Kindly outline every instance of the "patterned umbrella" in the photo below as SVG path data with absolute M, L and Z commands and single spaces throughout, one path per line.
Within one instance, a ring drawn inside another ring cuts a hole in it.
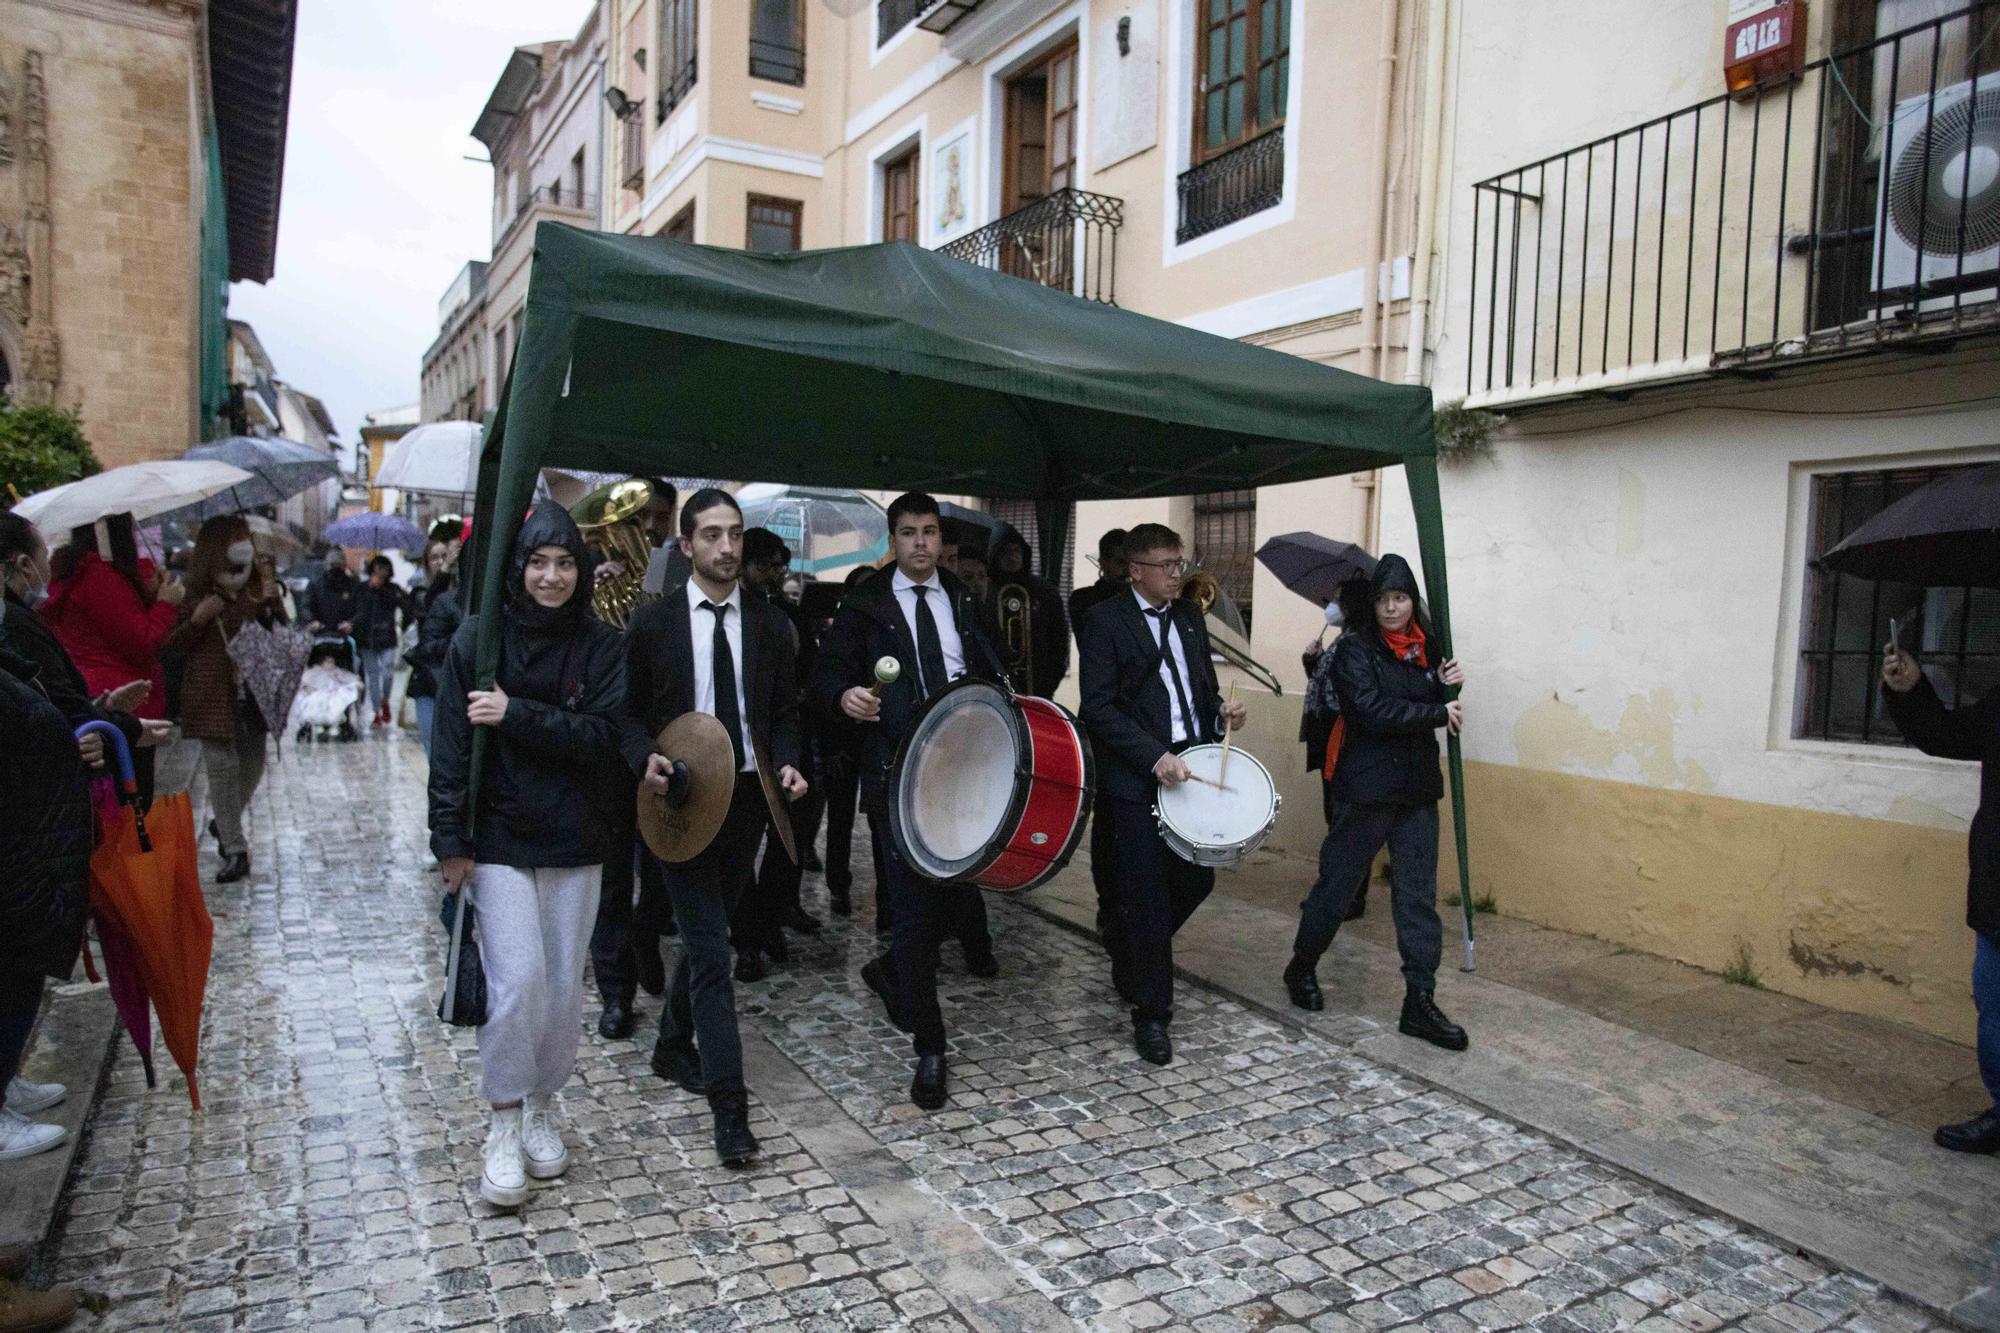
M 311 635 L 284 625 L 270 630 L 254 620 L 245 621 L 227 648 L 237 665 L 244 687 L 265 719 L 267 730 L 281 739 L 310 654 Z

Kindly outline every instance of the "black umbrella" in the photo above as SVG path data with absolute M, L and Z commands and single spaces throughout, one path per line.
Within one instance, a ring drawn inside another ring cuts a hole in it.
M 2000 463 L 1949 475 L 1921 487 L 1883 509 L 1823 555 L 1818 563 L 1825 569 L 1862 578 L 1931 587 L 2000 587 Z
M 338 462 L 329 454 L 300 443 L 280 438 L 234 436 L 191 447 L 182 456 L 189 459 L 222 461 L 250 472 L 252 478 L 205 500 L 176 510 L 162 517 L 197 524 L 204 519 L 277 504 L 339 475 Z
M 1321 607 L 1336 600 L 1341 584 L 1351 580 L 1372 578 L 1377 560 L 1358 545 L 1334 540 L 1314 533 L 1302 531 L 1272 536 L 1255 552 L 1256 558 L 1270 570 L 1285 587 Z

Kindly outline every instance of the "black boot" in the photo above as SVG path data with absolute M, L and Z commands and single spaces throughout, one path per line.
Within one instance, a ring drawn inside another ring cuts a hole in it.
M 910 1089 L 910 1095 L 914 1104 L 923 1109 L 934 1110 L 942 1108 L 948 1101 L 945 1055 L 920 1055 Z
M 969 946 L 965 948 L 965 962 L 968 973 L 973 977 L 988 979 L 999 977 L 1000 966 L 990 944 L 975 948 Z
M 232 883 L 246 878 L 250 872 L 250 863 L 247 853 L 238 853 L 225 858 L 213 881 L 218 884 Z
M 783 915 L 781 923 L 784 928 L 803 934 L 818 934 L 822 928 L 821 922 L 808 914 L 800 907 L 794 906 L 787 909 Z
M 740 1092 L 712 1094 L 710 1100 L 714 1118 L 714 1140 L 718 1156 L 724 1164 L 734 1166 L 746 1165 L 759 1151 L 759 1143 L 749 1128 L 746 1093 Z
M 656 1042 L 649 1064 L 655 1074 L 689 1092 L 699 1094 L 706 1090 L 698 1050 L 691 1042 Z
M 598 1025 L 599 1034 L 606 1039 L 619 1040 L 631 1037 L 636 1027 L 638 1015 L 632 1008 L 628 1000 L 609 998 L 605 1000 Z
M 1134 1047 L 1140 1057 L 1150 1063 L 1160 1066 L 1166 1066 L 1172 1062 L 1173 1052 L 1169 1026 L 1167 1020 L 1134 1018 Z
M 1939 1146 L 1953 1151 L 1985 1154 L 2000 1151 L 2000 1104 L 1966 1122 L 1941 1126 L 1934 1132 L 1934 1142 Z
M 1297 1007 L 1307 1011 L 1318 1012 L 1324 1010 L 1324 997 L 1316 978 L 1314 962 L 1299 955 L 1295 955 L 1282 974 L 1290 1001 Z
M 740 983 L 753 983 L 763 979 L 769 974 L 762 953 L 754 949 L 739 950 L 733 978 Z
M 1462 1051 L 1468 1048 L 1469 1039 L 1464 1029 L 1451 1022 L 1437 1005 L 1431 992 L 1413 987 L 1407 990 L 1399 1022 L 1399 1031 L 1448 1050 Z
M 791 953 L 782 929 L 774 926 L 764 941 L 762 951 L 773 968 L 790 966 L 791 961 Z

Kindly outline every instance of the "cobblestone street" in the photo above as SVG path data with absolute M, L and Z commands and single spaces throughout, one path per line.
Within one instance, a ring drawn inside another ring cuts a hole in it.
M 478 1148 L 484 1136 L 474 1037 L 433 1017 L 443 954 L 434 877 L 421 870 L 423 763 L 412 741 L 285 749 L 255 802 L 251 881 L 210 890 L 217 940 L 200 1070 L 206 1108 L 193 1114 L 177 1075 L 149 1092 L 127 1044 L 122 1047 L 60 1224 L 58 1277 L 108 1293 L 111 1311 L 78 1327 L 199 1329 L 1030 1328 L 1359 1329 L 1904 1330 L 1936 1326 L 1868 1283 L 1815 1265 L 1629 1177 L 1217 994 L 1183 986 L 1171 1068 L 1141 1063 L 1094 944 L 1012 903 L 992 903 L 1002 977 L 971 980 L 951 948 L 941 982 L 954 1045 L 952 1105 L 929 1116 L 908 1104 L 909 1048 L 855 974 L 874 944 L 865 887 L 857 916 L 795 945 L 793 966 L 739 992 L 761 1159 L 745 1171 L 716 1162 L 705 1104 L 653 1076 L 646 1065 L 656 1000 L 633 1042 L 587 1037 L 577 1077 L 561 1097 L 573 1164 L 516 1215 L 496 1213 L 477 1199 Z M 824 891 L 809 877 L 807 908 L 824 915 Z

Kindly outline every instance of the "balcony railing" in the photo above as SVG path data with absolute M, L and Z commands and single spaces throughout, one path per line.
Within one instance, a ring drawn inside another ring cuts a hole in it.
M 656 121 L 663 122 L 680 105 L 696 86 L 698 75 L 696 56 L 690 55 L 684 64 L 677 70 L 670 72 L 670 77 L 664 77 L 661 90 L 656 100 Z
M 1182 243 L 1279 204 L 1284 187 L 1284 126 L 1279 126 L 1242 145 L 1198 165 L 1179 176 L 1179 220 L 1176 239 Z
M 751 77 L 802 87 L 805 82 L 805 51 L 793 45 L 762 40 L 752 36 L 749 42 L 749 73 Z
M 939 253 L 1115 306 L 1115 270 L 1117 237 L 1122 224 L 1122 199 L 1074 189 L 1065 188 L 938 248 Z
M 2000 325 L 2000 45 L 1988 40 L 2000 23 L 2000 0 L 1991 0 L 1831 56 L 1735 96 L 1720 96 L 1482 181 L 1474 187 L 1466 392 L 1475 402 L 1615 389 L 1632 383 L 1723 370 L 1765 371 L 1790 362 L 1955 337 Z
M 620 126 L 621 158 L 621 183 L 625 189 L 639 189 L 643 187 L 646 167 L 643 119 L 643 104 L 629 104 L 631 113 L 623 117 Z

